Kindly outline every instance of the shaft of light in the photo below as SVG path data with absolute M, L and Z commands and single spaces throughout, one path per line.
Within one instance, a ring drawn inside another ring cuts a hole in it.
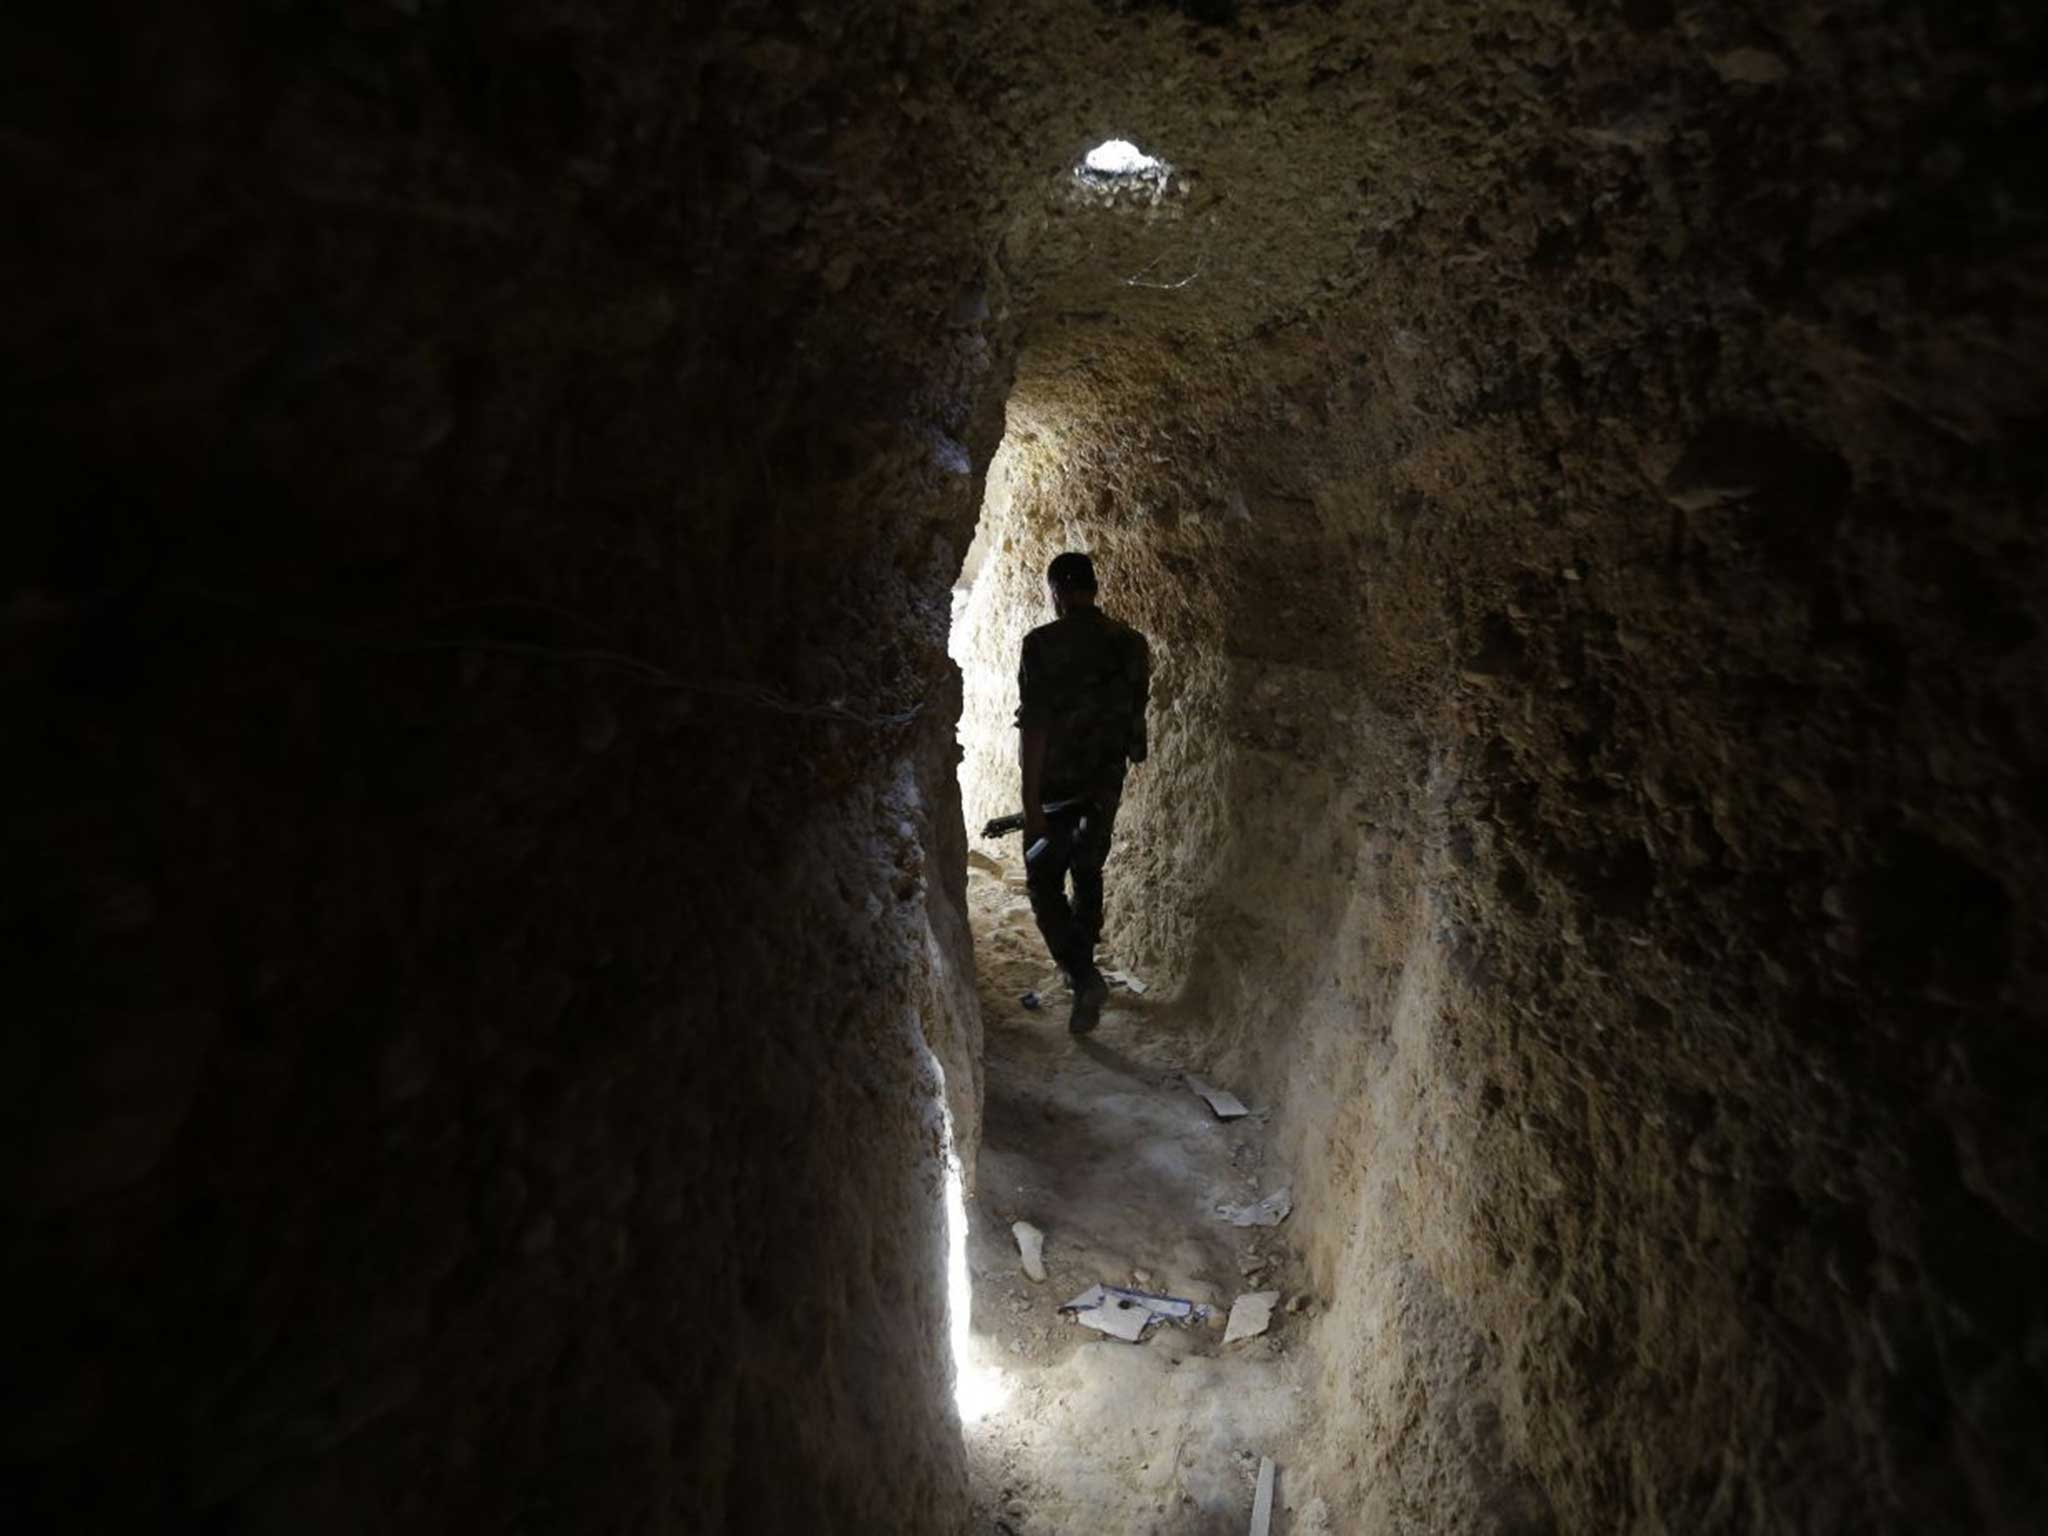
M 943 1069 L 933 1057 L 933 1067 L 939 1078 L 945 1171 L 944 1194 L 947 1229 L 947 1308 L 948 1334 L 954 1371 L 954 1391 L 956 1406 L 963 1424 L 973 1424 L 1001 1407 L 1008 1395 L 1008 1385 L 1000 1370 L 985 1362 L 971 1329 L 972 1291 L 967 1260 L 967 1219 L 962 1168 L 955 1149 L 952 1118 L 945 1102 Z

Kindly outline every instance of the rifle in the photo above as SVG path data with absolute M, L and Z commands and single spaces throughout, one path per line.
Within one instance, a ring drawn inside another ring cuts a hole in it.
M 990 819 L 983 828 L 983 837 L 993 839 L 1003 837 L 1022 830 L 1025 823 L 1025 815 L 1021 812 Z M 1078 796 L 1046 803 L 1043 808 L 1047 818 L 1092 806 L 1092 801 L 1087 796 Z M 1041 838 L 1024 852 L 1027 865 L 1041 854 L 1049 842 L 1049 838 Z

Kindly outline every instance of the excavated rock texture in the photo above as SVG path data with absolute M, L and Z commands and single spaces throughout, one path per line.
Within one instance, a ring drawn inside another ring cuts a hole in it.
M 1113 941 L 1212 1023 L 1215 1066 L 1278 1107 L 1323 1313 L 1324 1440 L 1304 1467 L 1342 1530 L 2029 1529 L 2042 1509 L 2042 938 L 2026 899 L 2044 875 L 2041 589 L 2041 20 L 2019 4 L 1257 3 L 635 7 L 536 3 L 7 20 L 9 167 L 27 191 L 6 252 L 11 486 L 6 601 L 9 1041 L 4 1272 L 28 1323 L 6 1387 L 7 1497 L 30 1521 L 115 1528 L 951 1530 L 962 1509 L 940 1334 L 936 1053 L 971 1147 L 976 1023 L 964 966 L 944 609 L 1022 338 L 967 714 L 973 766 L 997 762 L 989 682 L 1056 546 L 1093 544 L 1119 607 L 1158 643 L 1158 751 L 1132 790 Z M 1078 188 L 1073 162 L 1115 132 L 1174 162 L 1156 199 Z
M 1155 760 L 1135 773 L 1111 878 L 1112 947 L 1212 1028 L 1214 1070 L 1279 1107 L 1297 1170 L 1295 1231 L 1324 1290 L 1322 1445 L 1300 1470 L 1353 1530 L 2032 1530 L 2048 1502 L 2034 1450 L 2048 1418 L 2043 1299 L 2044 948 L 2029 896 L 2048 872 L 2043 786 L 2043 207 L 2017 146 L 2041 121 L 2040 21 L 2011 6 L 1971 14 L 1884 5 L 1478 6 L 1240 7 L 1234 25 L 1203 28 L 1154 12 L 1092 35 L 1072 11 L 1071 50 L 1003 56 L 1008 78 L 1119 72 L 1099 113 L 1047 110 L 1049 136 L 1115 128 L 1176 163 L 1189 190 L 1134 208 L 1080 207 L 1050 175 L 1005 239 L 1025 343 L 965 638 L 970 824 L 1015 793 L 1006 720 L 1017 631 L 1044 616 L 1039 573 L 1062 546 L 1097 550 L 1108 608 L 1155 636 Z
M 7 238 L 6 847 L 5 1283 L 14 1322 L 0 1423 L 9 1529 L 292 1531 L 955 1531 L 965 1480 L 945 1355 L 938 1056 L 968 1145 L 977 1128 L 979 1027 L 966 936 L 943 603 L 1000 424 L 1001 370 L 983 335 L 957 140 L 894 106 L 945 34 L 898 6 L 787 15 L 778 7 L 435 5 L 7 20 L 9 163 L 32 201 Z

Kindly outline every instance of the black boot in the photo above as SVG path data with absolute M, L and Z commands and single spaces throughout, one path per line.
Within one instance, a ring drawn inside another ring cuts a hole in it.
M 1078 1035 L 1092 1032 L 1097 1026 L 1108 995 L 1108 984 L 1093 962 L 1092 953 L 1078 953 L 1071 958 L 1067 968 L 1073 992 L 1073 1002 L 1069 1019 L 1069 1032 Z

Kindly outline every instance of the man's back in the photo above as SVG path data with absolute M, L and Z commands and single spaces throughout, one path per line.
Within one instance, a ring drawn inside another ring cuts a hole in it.
M 1044 780 L 1048 796 L 1083 792 L 1122 782 L 1125 760 L 1142 761 L 1146 755 L 1145 708 L 1149 677 L 1149 649 L 1143 635 L 1088 604 L 1030 632 L 1023 643 L 1019 682 L 1021 726 L 1042 725 L 1048 732 Z

